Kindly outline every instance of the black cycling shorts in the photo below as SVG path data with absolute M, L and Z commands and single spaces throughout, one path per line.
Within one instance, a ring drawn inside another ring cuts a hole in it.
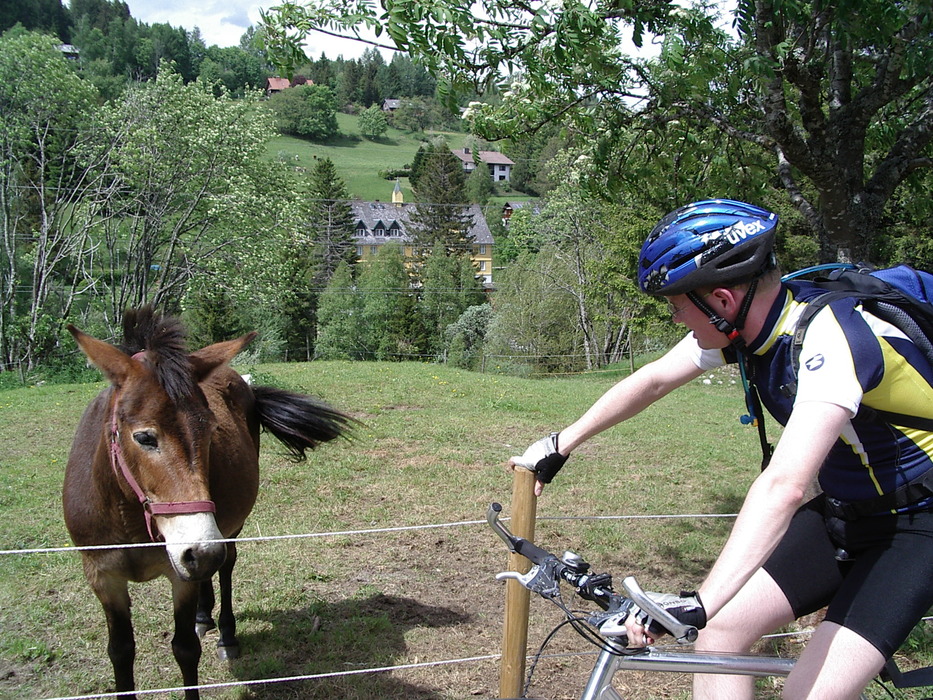
M 825 619 L 852 630 L 871 643 L 888 659 L 904 642 L 912 629 L 933 605 L 933 512 L 927 511 L 898 515 L 865 517 L 850 521 L 824 517 L 822 506 L 824 496 L 819 496 L 800 508 L 794 516 L 786 535 L 763 567 L 785 594 L 797 618 L 828 606 Z

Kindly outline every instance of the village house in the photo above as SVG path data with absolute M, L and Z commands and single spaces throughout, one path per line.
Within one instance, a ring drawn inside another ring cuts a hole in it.
M 355 201 L 351 202 L 355 223 L 355 237 L 357 258 L 363 261 L 375 255 L 381 246 L 394 242 L 402 247 L 404 257 L 409 259 L 415 256 L 407 228 L 410 224 L 410 215 L 417 208 L 417 204 L 404 204 L 400 183 L 396 182 L 392 203 Z M 464 205 L 474 221 L 467 236 L 472 242 L 471 259 L 485 287 L 490 288 L 492 284 L 492 260 L 493 238 L 487 223 L 482 207 L 475 205 Z
M 290 87 L 290 82 L 288 78 L 270 77 L 266 80 L 265 94 L 267 98 L 273 94 L 281 92 Z
M 489 168 L 491 177 L 494 182 L 509 182 L 514 162 L 502 153 L 495 151 L 478 151 L 474 154 L 471 148 L 453 149 L 453 153 L 462 161 L 464 170 L 469 175 L 477 166 L 476 158 Z

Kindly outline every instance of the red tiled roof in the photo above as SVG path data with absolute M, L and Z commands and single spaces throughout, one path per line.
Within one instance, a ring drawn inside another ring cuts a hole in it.
M 271 77 L 267 79 L 267 90 L 280 91 L 290 87 L 290 81 L 286 78 Z

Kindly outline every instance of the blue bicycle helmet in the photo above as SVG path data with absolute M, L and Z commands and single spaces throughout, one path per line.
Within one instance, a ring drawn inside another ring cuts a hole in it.
M 639 261 L 638 280 L 641 290 L 649 294 L 671 296 L 710 286 L 730 286 L 752 280 L 775 265 L 772 252 L 778 218 L 776 214 L 755 206 L 734 200 L 718 199 L 698 201 L 675 210 L 662 219 L 649 234 L 641 250 Z

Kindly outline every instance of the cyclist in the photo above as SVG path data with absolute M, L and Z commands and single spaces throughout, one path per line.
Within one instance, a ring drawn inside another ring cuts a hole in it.
M 728 540 L 698 592 L 709 620 L 696 645 L 701 650 L 743 653 L 764 634 L 827 605 L 827 611 L 785 684 L 785 698 L 856 698 L 933 604 L 933 502 L 927 490 L 909 504 L 896 507 L 877 498 L 899 488 L 933 466 L 933 433 L 891 425 L 859 413 L 860 405 L 933 417 L 933 368 L 900 331 L 865 312 L 852 298 L 834 301 L 814 317 L 803 341 L 795 393 L 786 390 L 794 378 L 790 360 L 793 331 L 806 302 L 821 292 L 806 281 L 782 282 L 772 251 L 778 216 L 756 206 L 729 200 L 702 200 L 676 210 L 657 223 L 641 249 L 638 279 L 643 292 L 667 297 L 673 319 L 692 331 L 668 353 L 616 384 L 573 424 L 536 442 L 508 464 L 535 470 L 538 496 L 581 442 L 641 411 L 676 388 L 727 362 L 745 361 L 765 406 L 785 427 L 770 462 L 750 488 Z M 747 676 L 695 675 L 694 696 L 713 700 L 753 698 L 753 680 Z M 634 615 L 627 623 L 630 645 L 653 643 Z M 817 476 L 823 493 L 803 505 L 805 494 Z

